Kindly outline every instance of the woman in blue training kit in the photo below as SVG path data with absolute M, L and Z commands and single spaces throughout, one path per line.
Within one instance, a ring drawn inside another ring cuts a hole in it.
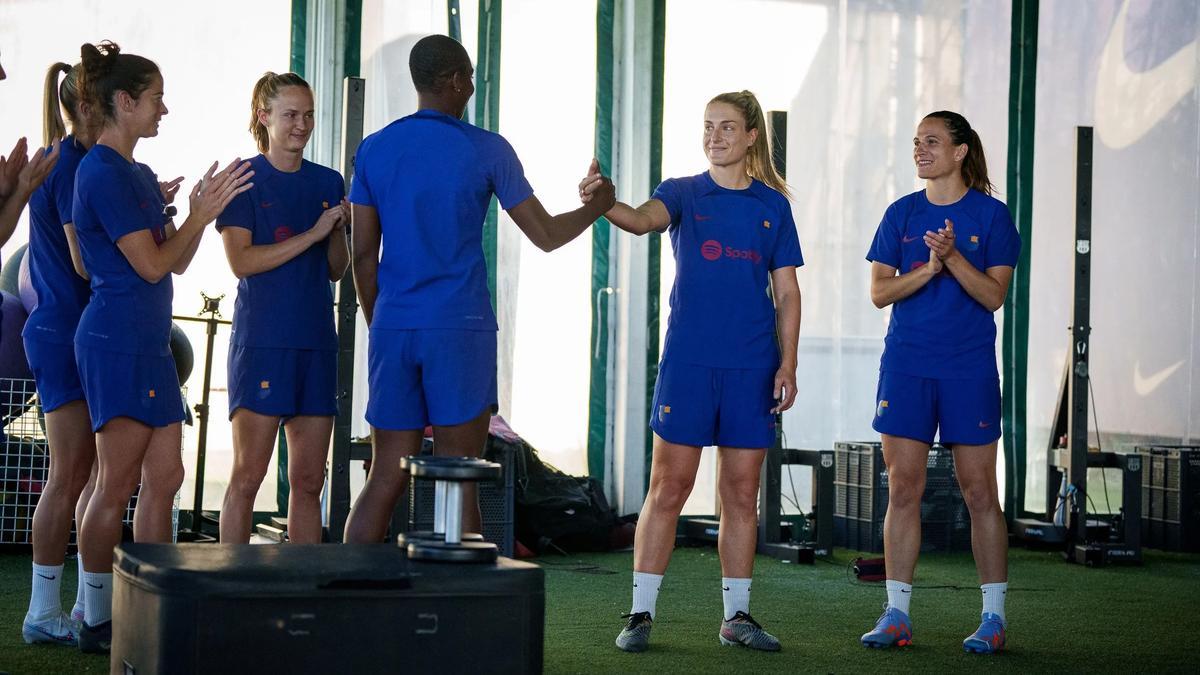
M 281 421 L 287 438 L 289 487 L 288 536 L 293 543 L 321 542 L 320 494 L 330 437 L 336 412 L 337 348 L 330 282 L 341 279 L 348 265 L 349 254 L 343 225 L 348 221 L 348 205 L 343 203 L 344 182 L 339 172 L 304 160 L 302 154 L 314 128 L 313 94 L 307 83 L 295 73 L 267 73 L 257 81 L 252 97 L 250 129 L 261 153 L 249 161 L 256 176 L 254 188 L 234 199 L 217 220 L 229 262 L 239 281 L 229 355 L 229 405 L 233 428 L 235 460 L 220 519 L 221 542 L 242 544 L 249 541 L 254 498 L 268 467 Z
M 168 204 L 152 170 L 134 161 L 133 152 L 139 139 L 157 135 L 160 118 L 168 112 L 163 102 L 163 79 L 156 64 L 144 57 L 121 53 L 115 44 L 82 45 L 82 95 L 104 122 L 96 143 L 79 164 L 72 212 L 85 268 L 91 276 L 92 295 L 75 333 L 75 353 L 97 445 L 98 479 L 78 536 L 84 568 L 85 618 L 78 637 L 81 651 L 106 652 L 111 638 L 111 570 L 113 547 L 120 542 L 123 512 L 140 479 L 141 487 L 134 522 L 134 538 L 144 542 L 170 542 L 172 501 L 184 477 L 180 454 L 183 406 L 169 344 L 172 291 L 170 273 L 182 274 L 190 262 L 205 229 L 236 195 L 249 188 L 249 164 L 236 160 L 218 174 L 216 162 L 191 192 L 188 216 L 176 231 Z
M 420 39 L 412 48 L 409 63 L 420 109 L 363 139 L 357 151 L 351 192 L 354 278 L 364 316 L 370 328 L 367 419 L 373 427 L 373 459 L 367 481 L 347 520 L 345 538 L 349 542 L 382 542 L 394 507 L 408 482 L 398 460 L 419 450 L 425 425 L 433 424 L 436 453 L 475 456 L 484 451 L 491 414 L 497 405 L 496 322 L 489 296 L 482 244 L 483 224 L 493 194 L 524 234 L 544 252 L 564 245 L 586 230 L 613 201 L 613 186 L 607 181 L 598 187 L 596 203 L 552 217 L 536 197 L 510 144 L 501 136 L 460 121 L 474 90 L 472 65 L 465 49 L 455 40 L 438 34 Z M 481 520 L 474 488 L 464 490 L 463 527 L 478 532 Z
M 76 168 L 100 132 L 93 120 L 91 106 L 81 100 L 78 87 L 82 66 L 54 63 L 45 78 L 44 115 L 44 144 L 60 143 L 59 159 L 50 175 L 30 199 L 29 274 L 38 300 L 23 329 L 25 352 L 37 386 L 39 404 L 45 416 L 45 430 L 51 459 L 47 481 L 37 504 L 32 523 L 33 563 L 32 593 L 22 632 L 27 643 L 75 644 L 79 622 L 83 619 L 83 582 L 79 581 L 75 604 L 69 617 L 62 614 L 60 596 L 63 566 L 73 518 L 81 523 L 93 485 L 95 460 L 95 441 L 76 365 L 73 341 L 79 319 L 91 293 L 78 249 L 71 212 Z M 67 136 L 63 114 L 64 110 L 74 132 Z
M 786 185 L 773 166 L 763 111 L 754 94 L 744 91 L 717 95 L 705 108 L 703 148 L 711 166 L 703 174 L 664 181 L 647 202 L 636 209 L 619 201 L 605 216 L 617 227 L 637 235 L 667 229 L 678 268 L 670 299 L 671 311 L 650 416 L 654 439 L 650 486 L 637 526 L 634 556 L 633 606 L 615 644 L 625 652 L 646 650 L 659 589 L 673 549 L 678 518 L 693 486 L 703 446 L 718 446 L 720 513 L 719 544 L 724 612 L 719 632 L 720 643 L 770 651 L 780 650 L 779 640 L 761 628 L 748 611 L 757 529 L 757 496 L 762 461 L 775 436 L 775 415 L 792 407 L 796 394 L 797 345 L 802 302 L 795 272 L 803 261 Z M 579 187 L 586 202 L 597 174 L 596 163 Z
M 887 209 L 866 258 L 872 262 L 871 299 L 879 309 L 894 304 L 881 361 L 874 429 L 881 433 L 889 481 L 889 495 L 884 531 L 888 602 L 874 629 L 861 637 L 863 645 L 879 648 L 910 645 L 913 636 L 909 610 L 914 570 L 921 543 L 921 508 L 928 454 L 936 432 L 942 444 L 952 448 L 957 478 L 971 516 L 972 546 L 983 594 L 982 623 L 963 643 L 967 652 L 992 653 L 1005 647 L 1004 597 L 1007 585 L 1007 529 L 998 498 L 996 475 L 997 442 L 1001 434 L 1000 386 L 995 356 L 996 327 L 992 314 L 1002 306 L 1022 246 L 1006 205 L 993 197 L 980 137 L 959 113 L 938 110 L 921 120 L 914 139 L 914 159 L 919 177 L 926 181 L 925 189 L 900 198 Z

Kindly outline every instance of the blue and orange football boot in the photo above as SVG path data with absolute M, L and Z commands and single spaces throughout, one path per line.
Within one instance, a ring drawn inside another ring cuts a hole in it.
M 985 654 L 993 654 L 1002 650 L 1006 643 L 1006 624 L 999 615 L 991 613 L 983 613 L 980 627 L 970 636 L 964 640 L 963 645 L 965 651 L 970 653 Z
M 912 644 L 912 625 L 911 620 L 907 614 L 886 604 L 883 612 L 873 630 L 861 636 L 861 643 L 865 646 L 880 649 L 892 647 L 904 647 Z

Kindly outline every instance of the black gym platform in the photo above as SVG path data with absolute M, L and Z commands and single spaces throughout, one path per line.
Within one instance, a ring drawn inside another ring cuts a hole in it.
M 167 673 L 256 673 L 495 672 L 514 673 L 541 672 L 543 657 L 544 574 L 538 566 L 501 557 L 494 563 L 468 565 L 410 560 L 405 550 L 393 545 L 314 545 L 124 544 L 115 551 L 111 672 L 136 674 Z

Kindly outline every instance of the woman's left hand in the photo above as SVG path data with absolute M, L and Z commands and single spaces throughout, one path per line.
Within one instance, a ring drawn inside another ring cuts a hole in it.
M 158 183 L 163 201 L 166 206 L 172 204 L 175 197 L 179 190 L 184 177 L 181 176 L 171 181 Z
M 778 404 L 770 410 L 772 414 L 781 413 L 791 408 L 796 396 L 796 375 L 794 366 L 790 367 L 783 365 L 778 369 L 774 379 L 773 395 Z
M 924 236 L 924 242 L 940 259 L 944 261 L 954 256 L 957 252 L 955 245 L 955 235 L 953 229 L 953 224 L 951 220 L 945 219 L 945 223 L 946 227 L 938 229 L 936 233 L 927 230 Z

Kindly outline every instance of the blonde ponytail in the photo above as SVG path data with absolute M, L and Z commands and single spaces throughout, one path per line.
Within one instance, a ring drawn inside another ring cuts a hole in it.
M 78 88 L 79 65 L 74 67 L 62 62 L 57 62 L 49 67 L 45 76 L 43 122 L 43 145 L 48 148 L 54 141 L 59 140 L 68 135 L 62 114 L 63 106 L 67 111 L 67 117 L 73 126 L 77 123 L 78 107 L 80 99 Z M 58 77 L 62 74 L 67 74 L 60 85 Z

